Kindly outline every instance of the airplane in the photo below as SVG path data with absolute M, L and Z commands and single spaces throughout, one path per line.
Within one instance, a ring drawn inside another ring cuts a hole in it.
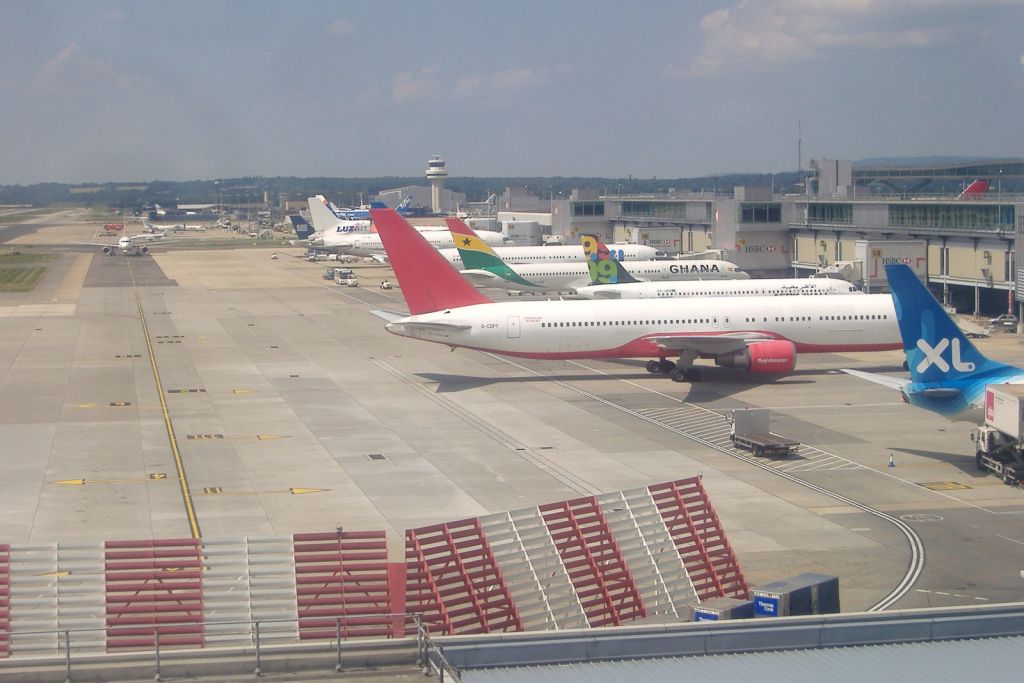
M 906 379 L 844 368 L 846 373 L 899 391 L 905 402 L 948 417 L 980 408 L 988 384 L 1024 384 L 1024 369 L 992 360 L 980 353 L 908 266 L 901 264 L 885 265 L 910 377 Z
M 436 343 L 517 357 L 556 360 L 606 358 L 653 358 L 646 365 L 648 372 L 665 374 L 675 381 L 699 381 L 701 372 L 692 366 L 697 357 L 714 359 L 715 364 L 756 373 L 784 374 L 794 369 L 797 353 L 889 350 L 901 348 L 891 296 L 883 295 L 800 297 L 722 297 L 687 301 L 667 300 L 560 300 L 495 303 L 465 280 L 460 273 L 395 211 L 373 209 L 371 213 L 409 310 L 409 315 L 376 311 L 390 333 Z M 677 363 L 667 359 L 678 354 Z
M 630 274 L 636 264 L 627 264 L 610 259 L 607 248 L 596 235 L 582 235 L 581 240 L 590 274 L 590 284 L 575 289 L 572 293 L 585 299 L 649 299 L 703 296 L 736 296 L 856 294 L 860 293 L 853 284 L 844 280 L 824 278 L 742 279 L 707 281 L 699 274 L 696 281 L 655 282 L 651 281 L 639 281 Z
M 976 179 L 967 186 L 957 197 L 958 200 L 980 199 L 986 196 L 990 184 L 990 180 Z
M 367 233 L 371 231 L 372 225 L 370 220 L 366 218 L 357 220 L 339 216 L 334 213 L 325 197 L 321 195 L 306 198 L 310 212 L 310 219 L 317 232 L 342 234 L 357 233 Z
M 298 240 L 307 240 L 315 231 L 314 227 L 303 217 L 300 215 L 295 214 L 286 216 L 293 229 Z
M 376 208 L 387 208 L 383 202 L 375 201 L 367 205 L 357 209 L 339 208 L 330 202 L 325 202 L 329 209 L 336 217 L 345 220 L 364 220 L 369 218 L 369 209 Z M 400 215 L 407 216 L 412 213 L 409 209 L 412 200 L 412 196 L 407 196 L 394 208 Z
M 161 242 L 165 241 L 166 232 L 150 233 L 139 234 L 132 236 L 122 236 L 116 244 L 102 243 L 80 243 L 84 246 L 96 246 L 101 248 L 103 254 L 112 255 L 116 254 L 119 250 L 124 255 L 143 255 L 149 253 L 149 247 L 145 244 L 159 241 Z
M 587 284 L 592 279 L 586 261 L 557 263 L 528 263 L 516 265 L 514 269 L 507 264 L 459 218 L 447 218 L 446 221 L 463 264 L 462 276 L 478 287 L 496 287 L 520 291 L 569 291 Z M 720 260 L 674 263 L 663 261 L 631 261 L 631 268 L 654 280 L 672 280 L 698 278 L 745 278 L 750 277 L 733 264 Z M 609 250 L 605 246 L 605 252 L 612 264 Z

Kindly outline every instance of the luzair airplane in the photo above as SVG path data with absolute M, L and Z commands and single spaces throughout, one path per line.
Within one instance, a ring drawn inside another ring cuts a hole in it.
M 697 358 L 713 359 L 717 365 L 738 368 L 755 373 L 785 373 L 794 369 L 797 352 L 867 351 L 896 349 L 901 347 L 891 298 L 887 295 L 800 297 L 729 297 L 689 300 L 629 300 L 494 302 L 474 288 L 393 210 L 370 210 L 409 309 L 409 315 L 374 312 L 389 321 L 385 327 L 391 333 L 431 342 L 513 356 L 542 359 L 619 358 L 653 358 L 647 365 L 649 372 L 668 374 L 673 381 L 698 380 L 701 374 L 692 365 Z M 667 359 L 678 354 L 678 363 Z
M 721 279 L 707 280 L 701 272 L 695 276 L 696 281 L 652 282 L 640 282 L 630 274 L 636 264 L 626 264 L 610 258 L 607 248 L 596 235 L 582 235 L 581 241 L 587 260 L 590 283 L 573 291 L 575 295 L 589 299 L 657 299 L 685 297 L 850 294 L 860 293 L 853 284 L 843 280 L 826 278 L 784 279 Z
M 587 284 L 592 277 L 586 261 L 551 263 L 526 263 L 510 266 L 488 245 L 478 238 L 475 232 L 457 217 L 445 219 L 462 261 L 462 276 L 477 287 L 493 287 L 521 291 L 546 291 L 550 292 L 569 291 Z M 657 261 L 631 261 L 631 269 L 653 280 L 744 278 L 749 276 L 733 264 L 718 260 L 695 260 L 683 262 Z M 602 245 L 609 260 L 614 254 Z M 626 247 L 618 246 L 615 255 Z M 547 246 L 539 249 L 551 249 L 555 247 Z
M 994 361 L 982 355 L 964 334 L 908 266 L 896 264 L 885 266 L 910 377 L 906 379 L 849 369 L 844 372 L 899 391 L 905 402 L 950 417 L 980 408 L 985 392 L 985 386 L 991 384 L 1024 384 L 1024 369 Z

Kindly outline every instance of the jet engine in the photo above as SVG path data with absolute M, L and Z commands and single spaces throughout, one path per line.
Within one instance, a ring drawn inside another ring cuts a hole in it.
M 148 254 L 149 250 L 147 246 L 143 246 L 139 248 L 139 253 L 142 254 Z
M 115 248 L 110 246 L 104 246 L 102 249 L 102 253 L 106 255 L 110 255 L 114 253 Z
M 782 340 L 769 341 L 750 344 L 744 349 L 733 354 L 716 357 L 715 362 L 717 366 L 739 368 L 752 373 L 765 374 L 787 373 L 794 369 L 796 360 L 796 350 L 793 342 Z

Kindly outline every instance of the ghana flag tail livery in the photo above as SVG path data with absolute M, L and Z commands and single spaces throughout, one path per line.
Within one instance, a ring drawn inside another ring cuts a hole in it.
M 414 315 L 492 302 L 463 279 L 459 273 L 427 240 L 393 209 L 370 209 L 370 216 L 375 225 L 411 314 Z
M 585 234 L 581 236 L 581 241 L 588 267 L 592 284 L 617 284 L 638 282 L 623 266 L 618 260 L 613 259 L 610 250 L 600 240 L 596 235 Z
M 459 218 L 445 218 L 455 246 L 463 262 L 466 271 L 483 271 L 508 282 L 532 288 L 539 288 L 536 284 L 524 279 L 502 260 L 487 243 L 478 237 L 474 231 Z

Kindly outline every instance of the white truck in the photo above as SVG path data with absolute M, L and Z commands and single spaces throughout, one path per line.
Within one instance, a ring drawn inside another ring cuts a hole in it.
M 1000 477 L 1005 484 L 1019 486 L 1024 478 L 1024 385 L 986 385 L 984 408 L 984 421 L 972 435 L 976 450 L 976 465 L 980 471 L 989 471 Z
M 766 409 L 751 409 L 733 410 L 727 418 L 730 424 L 730 438 L 735 446 L 752 451 L 755 456 L 784 457 L 795 453 L 799 447 L 800 443 L 770 431 L 770 412 Z
M 334 270 L 334 281 L 336 284 L 343 285 L 350 287 L 358 287 L 359 283 L 357 277 L 353 272 L 352 269 L 346 268 L 336 268 Z

